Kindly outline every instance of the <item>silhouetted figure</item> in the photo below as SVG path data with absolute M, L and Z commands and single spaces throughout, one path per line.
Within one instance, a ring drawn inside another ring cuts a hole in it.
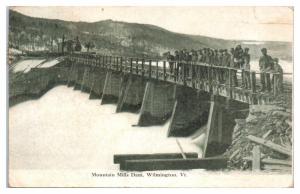
M 276 88 L 275 88 L 278 92 L 282 92 L 283 90 L 283 70 L 280 64 L 279 65 L 279 60 L 278 58 L 274 58 L 273 63 L 274 61 L 274 68 L 273 72 L 277 74 L 276 76 L 277 76 L 276 82 L 275 84 Z M 274 80 L 274 77 L 273 78 Z
M 265 72 L 269 71 L 271 70 L 273 65 L 273 61 L 272 57 L 267 54 L 267 50 L 266 48 L 262 48 L 261 51 L 262 55 L 259 60 L 259 64 L 261 75 L 261 82 L 262 86 L 261 91 L 265 91 L 266 87 L 266 79 Z
M 175 57 L 174 56 L 169 53 L 171 52 L 168 52 L 167 55 L 167 59 L 169 66 L 170 73 L 173 74 L 174 67 L 174 63 Z
M 250 87 L 250 73 L 248 73 L 250 70 L 250 59 L 249 48 L 245 48 L 244 51 L 243 56 L 243 60 L 244 66 L 243 64 L 245 71 L 246 71 L 248 72 L 244 73 L 243 78 L 244 83 L 243 87 L 248 88 Z

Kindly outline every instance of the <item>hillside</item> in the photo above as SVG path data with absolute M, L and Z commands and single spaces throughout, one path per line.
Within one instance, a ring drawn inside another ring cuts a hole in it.
M 170 50 L 172 51 L 184 48 L 189 49 L 198 49 L 203 47 L 220 48 L 230 48 L 237 44 L 241 44 L 246 47 L 249 47 L 253 58 L 258 58 L 260 54 L 260 48 L 265 47 L 270 50 L 270 54 L 285 60 L 292 60 L 292 43 L 286 42 L 261 42 L 249 41 L 245 44 L 243 43 L 247 41 L 240 41 L 226 40 L 201 36 L 190 35 L 175 33 L 153 25 L 122 22 L 107 20 L 92 23 L 82 22 L 74 22 L 58 20 L 37 18 L 29 17 L 12 10 L 9 10 L 9 46 L 23 50 L 41 50 L 45 49 L 58 51 L 58 42 L 61 42 L 62 36 L 65 35 L 66 39 L 74 39 L 77 35 L 82 43 L 92 41 L 95 45 L 94 51 L 106 54 L 133 56 L 141 56 L 156 57 L 160 56 L 165 52 Z

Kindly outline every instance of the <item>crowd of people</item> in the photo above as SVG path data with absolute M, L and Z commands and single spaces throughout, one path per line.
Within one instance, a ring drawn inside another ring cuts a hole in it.
M 227 49 L 220 49 L 204 48 L 197 50 L 193 50 L 189 51 L 186 49 L 180 50 L 176 50 L 172 55 L 171 52 L 167 52 L 167 60 L 169 61 L 169 65 L 170 73 L 174 73 L 174 60 L 179 62 L 176 68 L 178 68 L 179 74 L 183 75 L 182 67 L 186 64 L 195 63 L 193 64 L 202 63 L 217 66 L 229 67 L 237 69 L 243 69 L 250 72 L 250 59 L 249 48 L 244 48 L 240 45 L 238 45 L 234 48 L 232 48 L 228 51 Z M 274 58 L 267 54 L 267 49 L 262 47 L 261 51 L 262 55 L 259 60 L 259 67 L 261 72 L 264 73 L 268 72 L 272 73 L 276 73 L 280 74 L 277 83 L 282 91 L 282 86 L 283 76 L 282 78 L 283 71 L 279 63 L 278 58 Z M 263 87 L 262 90 L 265 90 L 265 77 L 263 74 L 261 77 L 261 82 Z M 190 74 L 190 69 L 187 64 L 184 73 Z M 250 77 L 246 77 L 245 83 L 250 86 Z M 237 83 L 237 77 L 232 77 L 234 85 L 238 84 Z
M 229 52 L 227 49 L 221 49 L 203 48 L 199 50 L 194 50 L 188 51 L 185 49 L 178 51 L 176 50 L 172 55 L 169 51 L 167 54 L 167 59 L 170 61 L 176 61 L 199 62 L 213 65 L 218 66 L 230 67 L 237 68 L 250 69 L 250 59 L 249 48 L 242 48 L 241 45 L 237 45 L 235 48 L 231 48 Z

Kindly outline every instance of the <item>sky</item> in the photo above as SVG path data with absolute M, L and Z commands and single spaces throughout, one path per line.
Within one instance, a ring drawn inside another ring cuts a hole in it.
M 52 7 L 13 7 L 12 9 L 29 16 L 44 18 L 58 19 L 72 21 L 77 21 L 94 22 L 102 20 L 111 19 L 117 21 L 151 24 L 161 27 L 174 32 L 197 35 L 203 35 L 213 37 L 226 39 L 243 40 L 272 41 L 284 41 L 293 42 L 293 10 L 288 7 L 205 7 L 201 6 L 189 7 L 182 6 L 172 7 L 129 7 L 131 6 L 117 7 L 97 6 L 91 7 Z

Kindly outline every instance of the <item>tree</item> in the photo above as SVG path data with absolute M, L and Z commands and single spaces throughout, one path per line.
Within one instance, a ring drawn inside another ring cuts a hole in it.
M 75 51 L 81 51 L 82 47 L 80 41 L 79 42 L 79 38 L 77 35 L 75 42 Z
M 89 50 L 94 48 L 95 46 L 93 42 L 89 41 L 90 42 L 85 43 L 85 47 L 87 48 L 87 52 L 89 52 Z

